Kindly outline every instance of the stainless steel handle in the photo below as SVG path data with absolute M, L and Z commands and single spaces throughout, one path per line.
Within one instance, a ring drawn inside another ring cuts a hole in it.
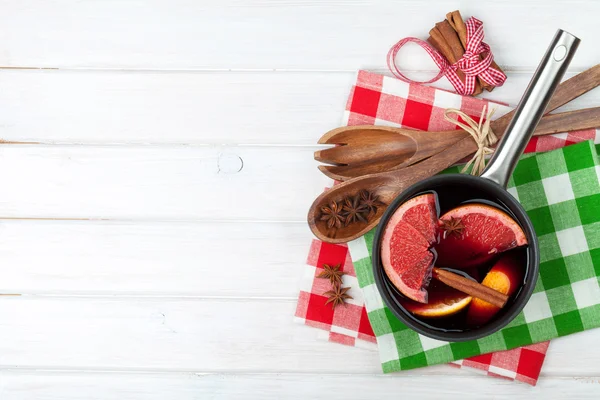
M 543 114 L 553 94 L 560 82 L 580 42 L 578 38 L 565 31 L 559 29 L 553 39 L 517 107 L 515 113 L 493 155 L 488 165 L 481 175 L 482 177 L 493 181 L 506 188 L 508 180 Z

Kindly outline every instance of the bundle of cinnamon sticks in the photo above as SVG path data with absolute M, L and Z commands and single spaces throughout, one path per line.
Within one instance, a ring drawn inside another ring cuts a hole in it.
M 455 63 L 462 58 L 465 51 L 467 40 L 467 29 L 459 10 L 447 14 L 445 20 L 436 24 L 435 27 L 430 30 L 429 35 L 428 42 L 434 47 L 451 63 Z M 472 95 L 474 96 L 480 94 L 483 90 L 492 91 L 494 86 L 488 84 L 478 77 L 475 85 L 475 89 Z M 466 79 L 464 73 L 458 69 L 457 74 L 464 84 Z M 493 61 L 491 67 L 501 71 L 500 67 Z

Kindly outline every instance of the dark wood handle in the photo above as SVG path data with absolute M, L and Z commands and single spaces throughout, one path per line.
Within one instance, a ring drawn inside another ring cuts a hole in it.
M 600 127 L 600 107 L 591 108 L 566 112 L 546 115 L 541 119 L 533 135 L 538 136 L 565 132 L 581 130 Z M 509 120 L 501 121 L 497 120 L 492 123 L 492 129 L 497 133 L 504 132 L 508 124 Z
M 596 108 L 591 108 L 554 114 L 551 114 L 544 116 L 538 125 L 533 135 L 536 136 L 559 133 L 564 132 L 581 130 L 600 127 L 600 107 L 594 107 Z
M 549 113 L 596 87 L 600 84 L 600 64 L 576 75 L 560 84 L 551 99 L 545 111 L 545 114 Z M 514 110 L 492 122 L 491 126 L 494 131 L 499 137 L 502 136 L 508 124 L 514 115 Z
M 600 64 L 599 64 L 584 71 L 561 83 L 553 95 L 546 109 L 545 114 L 555 110 L 594 88 L 600 85 Z
M 392 176 L 396 176 L 400 181 L 409 178 L 411 184 L 437 174 L 447 168 L 477 151 L 478 147 L 476 143 L 470 135 L 452 145 L 451 147 L 440 152 L 425 160 L 398 171 L 392 171 L 384 173 Z M 399 183 L 402 190 L 409 186 Z

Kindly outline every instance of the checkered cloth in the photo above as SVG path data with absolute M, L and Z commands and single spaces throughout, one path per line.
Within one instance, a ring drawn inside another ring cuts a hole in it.
M 366 314 L 361 292 L 356 281 L 353 267 L 345 245 L 333 245 L 314 240 L 311 246 L 296 312 L 296 321 L 326 330 L 329 341 L 355 346 L 375 348 L 375 337 L 369 324 L 365 324 Z M 360 71 L 355 85 L 352 89 L 346 108 L 344 122 L 350 124 L 375 124 L 427 129 L 455 129 L 443 119 L 443 110 L 450 107 L 458 108 L 478 119 L 482 108 L 488 101 L 461 96 L 437 89 L 404 83 L 381 75 Z M 479 356 L 468 360 L 456 361 L 455 364 L 475 368 L 495 376 L 502 375 L 532 384 L 536 383 L 548 344 L 525 347 L 526 351 L 515 349 L 496 353 L 492 356 Z M 349 292 L 355 299 L 344 311 L 339 306 L 334 312 L 321 294 L 330 288 L 323 288 L 324 280 L 314 278 L 324 263 L 339 265 L 348 275 L 344 277 L 344 285 L 352 288 Z M 544 151 L 596 137 L 596 130 L 590 130 L 533 138 L 526 151 Z M 507 107 L 491 103 L 497 108 L 496 117 L 510 111 Z M 518 374 L 519 368 L 528 373 Z M 421 111 L 422 119 L 417 116 Z
M 409 84 L 393 78 L 365 71 L 359 71 L 356 82 L 351 91 L 346 107 L 344 122 L 348 125 L 382 125 L 433 131 L 452 130 L 458 127 L 444 119 L 444 111 L 448 108 L 455 108 L 461 110 L 478 122 L 484 106 L 491 106 L 496 109 L 494 118 L 498 118 L 510 111 L 510 107 L 482 99 L 461 96 L 447 91 L 417 84 Z M 586 140 L 596 140 L 600 137 L 595 129 L 535 137 L 529 143 L 525 152 L 537 152 L 548 151 Z
M 376 338 L 369 321 L 362 291 L 359 286 L 351 259 L 349 255 L 348 246 L 344 244 L 330 244 L 313 239 L 310 249 L 296 312 L 296 321 L 314 327 L 323 329 L 324 335 L 331 342 L 377 351 Z M 533 385 L 537 383 L 549 342 L 545 342 L 527 346 L 478 356 L 452 362 L 450 366 L 471 368 L 491 376 L 513 379 Z M 325 304 L 327 299 L 322 294 L 331 288 L 327 280 L 315 277 L 322 271 L 323 264 L 338 265 L 347 274 L 343 276 L 343 286 L 352 288 L 348 293 L 354 298 L 343 307 L 332 308 L 330 304 Z
M 308 257 L 296 312 L 297 322 L 329 331 L 329 339 L 334 342 L 354 346 L 376 349 L 376 338 L 370 324 L 364 302 L 347 246 L 343 244 L 330 244 L 313 239 Z M 352 287 L 348 294 L 352 296 L 343 307 L 332 308 L 331 304 L 325 304 L 327 297 L 322 294 L 331 289 L 331 283 L 326 279 L 317 278 L 325 264 L 332 266 L 340 264 L 340 268 L 345 274 L 342 278 L 342 287 Z
M 527 346 L 519 347 L 510 350 L 494 352 L 455 361 L 449 364 L 451 366 L 472 368 L 488 375 L 513 380 L 520 381 L 535 386 L 539 377 L 548 347 L 550 342 L 547 341 Z
M 598 280 L 600 275 L 600 165 L 595 147 L 591 140 L 545 153 L 524 156 L 518 164 L 508 184 L 508 190 L 523 206 L 533 223 L 540 245 L 540 275 L 533 294 L 522 312 L 508 326 L 494 334 L 473 341 L 450 343 L 433 339 L 420 335 L 403 324 L 384 306 L 373 277 L 371 255 L 374 230 L 348 244 L 359 284 L 362 289 L 369 319 L 377 340 L 384 372 L 404 370 L 442 363 L 496 351 L 510 349 L 543 341 L 600 326 L 600 288 Z M 458 172 L 458 167 L 454 167 L 450 172 Z

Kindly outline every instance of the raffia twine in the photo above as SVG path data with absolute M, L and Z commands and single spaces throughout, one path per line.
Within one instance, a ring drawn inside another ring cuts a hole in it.
M 477 151 L 468 163 L 463 168 L 460 172 L 465 172 L 472 164 L 471 174 L 478 176 L 482 173 L 485 168 L 485 158 L 494 152 L 492 146 L 498 141 L 498 137 L 494 133 L 490 126 L 491 118 L 495 112 L 495 109 L 490 109 L 484 106 L 480 118 L 478 122 L 460 110 L 451 108 L 445 110 L 444 115 L 446 120 L 457 125 L 470 134 L 475 141 L 478 147 Z M 459 121 L 456 117 L 450 115 L 455 115 L 461 118 L 463 122 Z

